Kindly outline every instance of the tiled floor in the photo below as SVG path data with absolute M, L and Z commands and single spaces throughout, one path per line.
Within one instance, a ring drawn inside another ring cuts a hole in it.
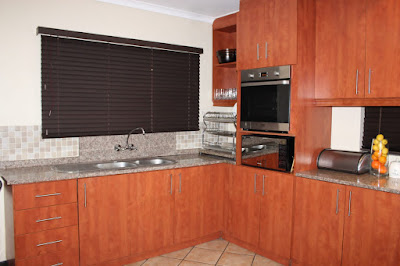
M 279 266 L 280 264 L 252 252 L 227 241 L 222 239 L 218 239 L 205 243 L 199 245 L 163 255 L 127 265 L 125 266 L 175 266 L 179 265 L 188 266 L 207 265 L 252 266 Z

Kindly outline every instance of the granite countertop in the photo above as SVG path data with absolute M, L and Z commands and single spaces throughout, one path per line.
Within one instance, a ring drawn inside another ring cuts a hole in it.
M 91 177 L 124 174 L 133 173 L 180 168 L 223 163 L 235 164 L 234 161 L 222 158 L 202 155 L 194 154 L 183 154 L 185 155 L 162 156 L 156 158 L 163 158 L 178 161 L 174 164 L 160 166 L 140 167 L 129 169 L 104 170 L 69 173 L 60 172 L 55 170 L 53 165 L 14 168 L 0 169 L 0 175 L 5 180 L 7 185 L 12 185 L 32 183 L 48 181 L 52 181 Z M 126 160 L 118 160 L 121 161 L 129 161 L 128 159 Z
M 296 176 L 313 179 L 317 180 L 346 185 L 370 189 L 398 194 L 400 194 L 400 179 L 396 179 L 385 177 L 377 177 L 368 173 L 362 174 L 360 175 L 334 171 L 328 170 L 316 169 L 314 170 L 300 172 L 296 173 Z

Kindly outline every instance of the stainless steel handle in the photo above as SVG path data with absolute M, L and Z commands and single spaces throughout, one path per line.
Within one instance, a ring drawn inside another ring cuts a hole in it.
M 38 195 L 34 196 L 37 198 L 46 197 L 53 196 L 57 196 L 62 194 L 60 193 L 54 193 L 52 194 Z
M 369 72 L 368 87 L 368 94 L 372 93 L 371 92 L 371 79 L 372 71 L 370 67 Z
M 340 191 L 341 190 L 337 189 L 337 193 L 336 204 L 336 214 L 340 213 L 339 212 L 339 195 Z
M 170 174 L 170 192 L 171 196 L 173 192 L 173 176 L 174 175 Z
M 259 49 L 259 45 L 257 42 L 257 60 L 261 59 L 260 58 Z
M 64 264 L 62 263 L 58 263 L 54 264 L 49 266 L 59 266 Z
M 55 241 L 49 242 L 38 244 L 37 243 L 37 247 L 48 245 L 59 243 L 63 241 L 64 240 L 57 240 Z
M 256 164 L 260 166 L 262 165 L 262 162 L 257 162 Z
M 181 173 L 179 173 L 179 192 L 180 194 L 182 190 L 181 189 L 182 182 L 181 181 Z
M 47 221 L 56 220 L 63 218 L 61 216 L 59 217 L 55 217 L 44 219 L 42 219 L 36 220 L 36 223 Z
M 264 197 L 265 193 L 265 175 L 263 175 L 263 189 L 262 194 Z
M 280 80 L 276 81 L 271 81 L 255 82 L 251 82 L 243 83 L 242 82 L 241 87 L 258 87 L 262 85 L 288 85 L 290 84 L 290 80 Z
M 358 95 L 358 83 L 359 75 L 359 71 L 357 68 L 356 75 L 356 95 Z
M 256 195 L 256 184 L 257 180 L 256 182 L 257 176 L 257 174 L 255 174 L 254 177 L 254 192 Z
M 86 209 L 87 205 L 87 194 L 86 183 L 84 183 L 84 206 Z
M 349 205 L 348 216 L 352 215 L 351 214 L 351 203 L 352 195 L 352 191 L 350 191 L 349 198 Z
M 268 44 L 269 43 L 265 42 L 265 59 L 268 59 Z

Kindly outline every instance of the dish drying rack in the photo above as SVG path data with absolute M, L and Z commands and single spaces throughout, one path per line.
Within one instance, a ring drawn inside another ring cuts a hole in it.
M 202 132 L 202 148 L 200 153 L 214 155 L 232 159 L 236 158 L 236 114 L 229 112 L 207 112 L 203 117 L 204 128 Z M 232 124 L 234 126 L 234 130 L 228 129 L 228 124 Z

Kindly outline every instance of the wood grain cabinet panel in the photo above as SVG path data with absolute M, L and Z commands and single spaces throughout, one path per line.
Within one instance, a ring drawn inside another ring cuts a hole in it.
M 343 249 L 343 254 L 342 265 L 399 265 L 400 259 L 400 195 L 348 186 L 346 194 L 346 204 Z M 350 199 L 350 192 L 351 194 L 351 202 Z
M 127 256 L 130 254 L 130 242 L 128 232 L 128 197 L 129 189 L 128 175 L 116 175 L 110 176 L 78 179 L 78 194 L 80 251 L 81 265 L 91 265 Z
M 18 211 L 14 212 L 14 226 L 15 234 L 18 235 L 42 231 L 45 230 L 52 229 L 69 226 L 76 225 L 78 224 L 78 212 L 76 203 L 72 203 L 68 204 L 37 208 Z
M 44 255 L 28 258 L 26 259 L 16 260 L 16 266 L 29 266 L 50 265 L 48 266 L 58 265 L 79 266 L 79 250 L 77 246 L 76 247 L 76 248 L 64 252 L 50 253 Z
M 77 183 L 76 179 L 74 180 L 68 180 L 47 182 L 27 184 L 17 185 L 13 185 L 14 210 L 19 210 L 40 207 L 62 204 L 69 203 L 77 202 Z
M 345 196 L 346 186 L 303 178 L 296 178 L 294 208 L 293 238 L 292 247 L 292 257 L 293 261 L 302 265 L 341 265 L 342 247 L 344 221 L 343 217 L 345 210 Z
M 154 251 L 173 244 L 174 216 L 174 197 L 173 176 L 172 171 L 156 171 L 133 174 L 129 176 L 129 201 L 128 212 L 129 226 L 128 230 L 131 243 L 131 255 L 149 251 Z

